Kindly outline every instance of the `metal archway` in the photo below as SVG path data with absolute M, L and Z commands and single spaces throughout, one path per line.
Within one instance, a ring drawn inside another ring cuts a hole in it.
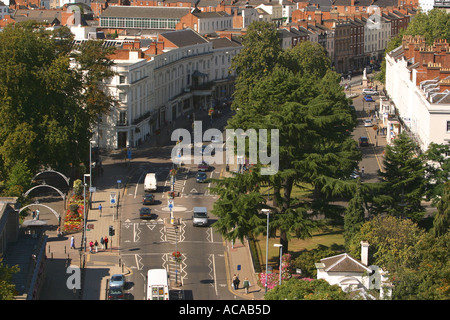
M 69 184 L 70 178 L 67 177 L 63 174 L 57 171 L 53 170 L 45 170 L 43 171 L 42 171 L 35 175 L 32 179 L 32 180 L 36 180 L 34 179 L 39 175 L 43 173 L 46 173 L 51 172 L 59 174 L 66 182 L 68 186 L 70 186 Z
M 54 209 L 46 205 L 45 205 L 38 203 L 34 203 L 23 207 L 19 210 L 19 213 L 23 210 L 27 208 L 28 207 L 35 205 L 43 206 L 50 210 L 56 217 L 58 219 L 58 223 L 60 221 L 61 217 L 61 215 L 57 213 Z
M 55 187 L 50 185 L 45 184 L 41 185 L 35 186 L 31 188 L 24 193 L 24 196 L 27 197 L 30 192 L 35 189 L 41 187 L 48 187 L 53 189 L 57 191 L 63 199 L 64 207 L 65 210 L 66 208 L 66 195 L 58 189 Z

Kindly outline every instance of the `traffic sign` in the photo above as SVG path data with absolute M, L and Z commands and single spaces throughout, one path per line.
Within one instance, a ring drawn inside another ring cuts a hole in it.
M 111 192 L 110 195 L 110 204 L 115 204 L 116 202 L 116 194 L 115 192 Z

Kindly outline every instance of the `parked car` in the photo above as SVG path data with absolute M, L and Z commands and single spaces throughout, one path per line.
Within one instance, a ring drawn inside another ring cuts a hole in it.
M 147 207 L 142 207 L 141 209 L 140 207 L 139 214 L 141 219 L 151 219 L 153 215 L 152 214 L 151 209 Z
M 364 100 L 367 102 L 374 102 L 373 98 L 371 97 L 373 96 L 367 95 L 364 97 Z
M 155 198 L 154 194 L 145 194 L 143 197 L 142 203 L 145 205 L 148 204 L 155 204 Z
M 361 147 L 365 146 L 369 146 L 369 141 L 367 137 L 363 136 L 362 135 L 359 139 L 359 146 Z
M 352 179 L 356 179 L 360 177 L 359 173 L 356 169 L 351 173 L 350 178 Z
M 124 288 L 125 284 L 125 276 L 122 274 L 113 274 L 110 279 L 109 283 L 109 287 L 112 288 L 118 287 L 119 288 Z
M 377 95 L 379 94 L 378 91 L 371 89 L 366 89 L 368 88 L 362 90 L 362 94 L 367 95 Z
M 111 288 L 111 286 L 108 290 L 108 300 L 124 300 L 124 295 L 123 288 L 115 287 Z
M 204 172 L 198 172 L 196 176 L 196 182 L 201 183 L 202 183 L 206 182 L 207 178 L 207 174 Z
M 368 119 L 364 121 L 364 126 L 367 127 L 372 127 L 373 125 L 372 121 Z

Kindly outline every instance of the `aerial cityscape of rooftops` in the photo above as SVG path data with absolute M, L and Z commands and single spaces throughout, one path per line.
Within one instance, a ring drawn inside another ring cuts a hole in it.
M 450 180 L 450 0 L 163 0 L 0 0 L 0 300 L 212 300 L 235 303 L 221 310 L 189 303 L 168 312 L 211 316 L 218 313 L 275 315 L 270 300 L 449 300 Z M 252 299 L 256 305 L 239 304 Z

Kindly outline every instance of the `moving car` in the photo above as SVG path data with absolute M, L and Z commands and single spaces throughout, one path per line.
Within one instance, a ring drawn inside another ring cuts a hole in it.
M 205 207 L 194 207 L 193 210 L 193 225 L 196 226 L 208 226 L 209 223 L 207 213 L 207 208 Z
M 144 191 L 147 192 L 156 191 L 157 189 L 157 183 L 156 174 L 154 173 L 147 173 L 144 182 Z
M 210 166 L 204 161 L 201 162 L 203 163 L 198 164 L 198 171 L 208 171 L 210 168 Z
M 152 217 L 151 209 L 147 207 L 142 207 L 143 208 L 140 208 L 139 212 L 141 220 L 142 219 L 151 219 Z
M 108 288 L 108 300 L 124 300 L 124 295 L 123 288 L 118 287 Z
M 362 94 L 367 95 L 377 95 L 379 94 L 378 91 L 371 89 L 363 89 L 362 92 Z
M 124 288 L 125 284 L 125 276 L 122 274 L 113 274 L 109 282 L 109 287 L 112 288 Z
M 368 119 L 364 121 L 364 126 L 367 127 L 372 127 L 373 125 L 372 121 Z
M 367 137 L 363 136 L 362 135 L 359 139 L 359 146 L 361 147 L 365 146 L 369 146 L 369 141 Z
M 143 197 L 142 203 L 145 205 L 148 204 L 155 204 L 155 196 L 152 194 L 145 194 Z
M 196 176 L 196 182 L 201 183 L 202 183 L 206 182 L 207 178 L 207 174 L 204 172 L 198 172 Z
M 368 102 L 374 102 L 373 98 L 369 95 L 366 95 L 364 98 L 365 101 Z

